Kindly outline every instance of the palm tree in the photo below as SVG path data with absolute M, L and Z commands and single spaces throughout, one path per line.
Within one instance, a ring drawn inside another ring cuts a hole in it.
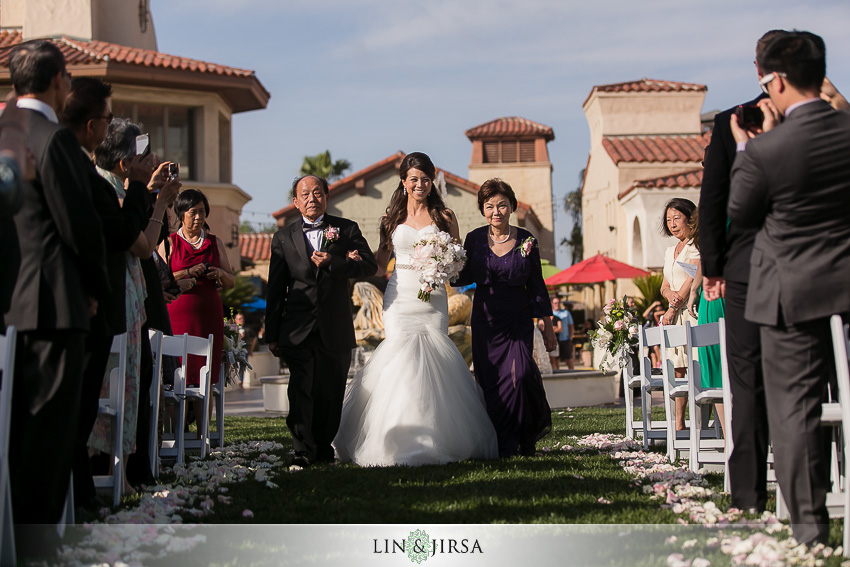
M 324 178 L 331 182 L 342 177 L 345 171 L 351 168 L 351 163 L 343 159 L 333 162 L 329 150 L 314 156 L 305 156 L 300 171 L 300 175 L 312 175 Z
M 585 168 L 579 174 L 579 186 L 573 191 L 567 194 L 564 199 L 564 207 L 566 211 L 571 217 L 573 224 L 569 238 L 563 238 L 560 244 L 566 246 L 570 249 L 571 255 L 571 263 L 574 264 L 583 259 L 582 209 L 582 186 L 584 178 Z
M 632 279 L 635 286 L 641 294 L 641 297 L 634 297 L 637 312 L 640 317 L 653 302 L 658 301 L 664 304 L 665 302 L 661 294 L 661 288 L 663 281 L 663 274 L 653 274 L 651 275 Z

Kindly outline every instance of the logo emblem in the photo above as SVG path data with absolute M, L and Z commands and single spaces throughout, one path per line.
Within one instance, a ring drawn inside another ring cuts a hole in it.
M 433 545 L 428 534 L 422 530 L 417 530 L 410 533 L 406 543 L 407 554 L 411 561 L 420 564 L 427 559 L 433 548 Z

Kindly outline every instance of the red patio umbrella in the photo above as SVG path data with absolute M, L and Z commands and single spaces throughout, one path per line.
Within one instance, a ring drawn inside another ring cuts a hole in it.
M 562 271 L 544 280 L 547 286 L 567 284 L 599 283 L 624 278 L 632 278 L 650 275 L 650 272 L 629 265 L 615 260 L 601 254 L 597 254 Z
M 552 286 L 566 284 L 595 284 L 625 278 L 632 278 L 650 275 L 650 272 L 637 268 L 600 254 L 598 254 L 543 280 L 547 286 Z M 599 292 L 600 308 L 604 301 L 603 294 L 604 286 L 600 286 Z M 616 294 L 616 282 L 615 284 L 615 296 Z

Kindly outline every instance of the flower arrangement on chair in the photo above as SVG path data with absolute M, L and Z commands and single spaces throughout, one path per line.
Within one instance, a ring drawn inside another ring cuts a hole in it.
M 252 369 L 252 367 L 248 362 L 248 352 L 244 341 L 240 333 L 240 326 L 233 322 L 233 314 L 231 309 L 231 318 L 224 318 L 224 336 L 222 356 L 222 370 L 227 385 L 241 385 L 241 379 L 246 369 Z
M 589 331 L 588 336 L 591 340 L 594 348 L 602 349 L 604 354 L 600 364 L 600 369 L 607 371 L 614 368 L 621 369 L 629 363 L 629 356 L 638 345 L 638 327 L 639 323 L 635 309 L 629 306 L 626 297 L 621 300 L 610 299 L 603 308 L 603 317 L 597 323 L 598 329 Z

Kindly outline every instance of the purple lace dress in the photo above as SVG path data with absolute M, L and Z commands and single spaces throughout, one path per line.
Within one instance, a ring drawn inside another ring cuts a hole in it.
M 542 275 L 539 251 L 536 245 L 526 258 L 515 248 L 503 256 L 496 256 L 488 246 L 487 225 L 467 233 L 464 245 L 468 258 L 467 264 L 455 285 L 476 284 L 471 322 L 473 359 L 476 378 L 483 390 L 488 413 L 497 432 L 500 458 L 517 454 L 533 454 L 535 442 L 551 431 L 551 414 L 539 370 L 533 358 L 533 317 L 552 317 L 551 305 Z M 518 228 L 517 246 L 532 234 L 522 228 Z

